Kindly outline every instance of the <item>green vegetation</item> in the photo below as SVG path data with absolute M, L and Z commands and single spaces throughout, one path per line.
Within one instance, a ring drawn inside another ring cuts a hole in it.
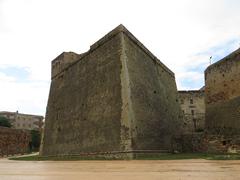
M 40 144 L 41 138 L 40 132 L 35 130 L 31 130 L 31 141 L 29 146 L 30 150 L 30 152 L 35 152 L 39 151 Z
M 7 127 L 11 127 L 12 126 L 9 120 L 9 119 L 6 118 L 2 116 L 0 116 L 0 126 Z
M 218 154 L 200 153 L 180 153 L 178 154 L 155 154 L 149 155 L 141 154 L 137 155 L 136 159 L 141 160 L 173 160 L 190 159 L 198 159 L 215 160 L 240 160 L 240 154 Z
M 87 160 L 116 160 L 113 158 L 98 157 L 90 156 L 59 156 L 47 157 L 43 157 L 38 155 L 35 155 L 31 156 L 15 157 L 9 158 L 9 160 L 15 160 L 32 161 L 70 161 Z
M 240 160 L 240 154 L 213 154 L 195 153 L 184 153 L 180 154 L 138 154 L 135 159 L 138 160 L 172 160 L 191 159 L 197 159 L 216 160 Z M 61 156 L 47 157 L 43 157 L 36 155 L 32 155 L 34 156 L 16 157 L 8 158 L 11 160 L 15 160 L 34 161 L 69 161 L 88 160 L 117 160 L 113 158 L 112 158 L 88 156 Z
M 172 154 L 168 153 L 164 154 L 144 154 L 140 153 L 136 155 L 136 159 L 141 160 L 172 160 L 189 159 L 206 159 L 208 156 L 208 154 L 198 153 L 182 153 Z

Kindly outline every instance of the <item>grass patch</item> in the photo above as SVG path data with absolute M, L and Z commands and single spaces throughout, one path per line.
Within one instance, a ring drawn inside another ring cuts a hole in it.
M 136 158 L 134 159 L 141 160 L 173 160 L 190 159 L 206 159 L 208 156 L 208 154 L 198 153 L 185 153 L 173 154 L 169 153 L 163 154 L 146 154 L 138 153 L 140 154 L 136 154 Z
M 196 159 L 216 160 L 240 160 L 240 154 L 218 154 L 200 153 L 181 153 L 177 154 L 153 154 L 149 155 L 141 154 L 137 155 L 136 159 L 141 160 L 171 160 Z
M 37 155 L 33 155 L 33 156 L 14 157 L 9 158 L 9 160 L 14 160 L 31 161 L 71 161 L 88 160 L 117 160 L 114 158 L 99 157 L 93 156 L 58 156 L 46 157 Z
M 214 154 L 216 155 L 212 155 L 205 159 L 212 160 L 240 160 L 240 154 L 220 154 L 222 155 L 216 154 L 218 155 Z
M 240 154 L 216 154 L 196 153 L 189 153 L 169 154 L 156 154 L 158 153 L 150 154 L 144 154 L 138 153 L 140 154 L 136 154 L 134 159 L 137 160 L 169 160 L 198 159 L 217 160 L 240 160 Z M 89 160 L 117 160 L 117 158 L 110 157 L 88 156 L 58 156 L 48 157 L 44 157 L 37 155 L 31 155 L 33 156 L 15 157 L 8 158 L 11 160 L 15 160 L 32 161 L 70 161 Z

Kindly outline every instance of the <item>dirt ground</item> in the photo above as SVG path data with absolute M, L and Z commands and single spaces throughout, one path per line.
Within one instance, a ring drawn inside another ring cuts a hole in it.
M 199 160 L 143 160 L 121 161 L 48 161 L 12 161 L 5 159 L 0 159 L 0 179 L 3 180 L 161 180 L 159 179 L 168 180 L 197 180 L 201 179 L 218 180 L 240 180 L 240 161 L 221 161 Z

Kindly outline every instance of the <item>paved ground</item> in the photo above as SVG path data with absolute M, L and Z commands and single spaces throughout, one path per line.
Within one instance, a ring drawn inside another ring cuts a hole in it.
M 240 180 L 240 161 L 219 161 L 197 160 L 173 160 L 169 161 L 161 160 L 162 161 L 157 160 L 151 161 L 147 160 L 121 161 L 83 161 L 59 162 L 47 161 L 40 162 L 14 161 L 10 161 L 6 159 L 0 159 L 0 179 L 3 180 L 157 180 L 161 179 L 166 180 L 193 180 L 197 179 L 221 180 Z

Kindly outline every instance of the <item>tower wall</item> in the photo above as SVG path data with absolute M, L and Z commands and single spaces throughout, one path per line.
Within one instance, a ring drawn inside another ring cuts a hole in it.
M 127 63 L 129 75 L 131 99 L 133 112 L 132 127 L 132 148 L 138 150 L 164 150 L 169 151 L 172 147 L 172 138 L 179 133 L 181 121 L 180 116 L 180 108 L 177 97 L 177 91 L 174 74 L 137 40 L 130 34 L 124 36 L 124 52 Z
M 64 52 L 61 54 L 52 61 L 51 76 L 52 79 L 56 76 L 72 63 L 78 60 L 81 56 L 82 55 L 79 55 L 73 52 Z
M 178 103 L 176 86 L 174 74 L 153 55 L 128 31 L 121 25 L 91 46 L 90 50 L 82 55 L 79 59 L 71 63 L 59 72 L 52 79 L 47 110 L 44 137 L 41 150 L 41 155 L 69 155 L 74 154 L 131 153 L 145 151 L 159 150 L 170 151 L 172 146 L 172 139 L 178 132 L 181 119 L 179 119 L 180 111 L 180 107 Z
M 231 54 L 220 61 L 208 67 L 205 72 L 206 94 L 206 127 L 208 132 L 214 134 L 230 135 L 235 134 L 240 134 L 240 49 Z
M 67 68 L 52 79 L 46 116 L 45 133 L 43 142 L 42 155 L 49 155 L 76 154 L 93 152 L 118 151 L 120 150 L 120 130 L 121 108 L 122 104 L 121 99 L 121 88 L 120 73 L 121 69 L 120 54 L 120 43 L 121 45 L 120 35 L 117 35 L 103 44 L 92 50 L 78 61 L 72 65 L 68 66 Z

